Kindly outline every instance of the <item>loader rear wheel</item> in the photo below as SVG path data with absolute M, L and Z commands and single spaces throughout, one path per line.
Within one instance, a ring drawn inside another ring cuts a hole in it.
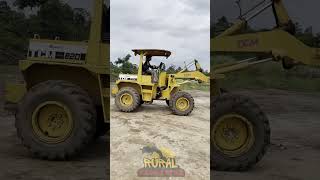
M 92 140 L 96 130 L 96 110 L 91 100 L 86 92 L 76 85 L 65 81 L 55 81 L 51 80 L 39 84 L 31 88 L 18 106 L 15 123 L 18 135 L 26 147 L 37 157 L 52 160 L 63 160 L 72 157 L 84 147 Z
M 129 87 L 124 87 L 126 88 L 121 88 L 119 92 L 117 94 L 115 99 L 115 103 L 116 105 L 121 111 L 126 112 L 130 112 L 134 111 L 139 107 L 141 103 L 141 99 L 140 95 L 137 91 L 136 89 Z
M 172 110 L 174 114 L 182 116 L 186 116 L 190 114 L 193 110 L 194 106 L 194 100 L 192 96 L 188 93 L 183 91 L 178 91 L 172 95 L 171 99 L 169 102 L 169 106 L 171 110 Z
M 219 96 L 215 98 L 211 105 L 213 112 L 211 116 L 211 167 L 216 170 L 231 171 L 241 171 L 246 170 L 261 160 L 264 155 L 265 154 L 270 143 L 270 129 L 268 120 L 264 113 L 260 109 L 257 104 L 256 104 L 246 97 L 227 93 Z

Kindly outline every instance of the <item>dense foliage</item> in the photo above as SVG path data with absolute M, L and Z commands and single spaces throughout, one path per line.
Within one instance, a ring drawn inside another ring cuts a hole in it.
M 63 40 L 87 40 L 90 24 L 89 14 L 85 9 L 73 8 L 59 0 L 16 0 L 12 8 L 6 1 L 0 1 L 0 63 L 16 64 L 18 60 L 23 58 L 26 54 L 28 43 L 28 39 L 32 38 L 35 34 L 39 34 L 41 38 L 52 39 L 59 37 Z M 31 12 L 30 8 L 34 9 Z

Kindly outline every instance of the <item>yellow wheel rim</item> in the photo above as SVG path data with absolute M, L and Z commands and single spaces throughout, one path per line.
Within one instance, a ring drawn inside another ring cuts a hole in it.
M 65 141 L 69 137 L 72 132 L 74 125 L 71 114 L 70 110 L 66 106 L 61 103 L 54 101 L 47 101 L 47 102 L 40 104 L 35 110 L 32 114 L 32 125 L 33 133 L 42 141 L 46 143 L 53 144 L 59 143 Z
M 189 102 L 189 100 L 188 99 L 184 97 L 181 97 L 177 99 L 176 104 L 176 108 L 181 111 L 184 111 L 188 109 L 190 105 Z
M 212 139 L 215 146 L 218 150 L 231 157 L 237 157 L 247 152 L 252 146 L 255 140 L 253 130 L 252 124 L 248 120 L 242 116 L 235 114 L 231 114 L 220 117 L 217 121 L 212 133 L 213 138 Z
M 120 101 L 123 106 L 131 106 L 133 103 L 133 99 L 132 95 L 128 93 L 125 93 L 120 96 Z

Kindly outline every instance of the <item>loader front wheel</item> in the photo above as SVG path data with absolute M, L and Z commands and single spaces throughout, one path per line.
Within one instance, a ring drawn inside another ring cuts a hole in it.
M 193 110 L 194 106 L 194 100 L 192 96 L 188 93 L 183 91 L 178 91 L 172 95 L 171 99 L 169 102 L 169 106 L 171 110 L 172 110 L 174 114 L 181 116 L 186 116 L 190 114 Z
M 52 160 L 63 160 L 72 157 L 83 148 L 92 140 L 96 130 L 96 110 L 91 100 L 86 92 L 76 85 L 65 81 L 55 81 L 51 80 L 39 84 L 31 88 L 25 96 L 18 106 L 15 123 L 18 135 L 26 147 L 37 157 Z
M 270 143 L 270 129 L 268 120 L 264 113 L 260 109 L 257 104 L 256 104 L 246 97 L 227 93 L 228 94 L 223 94 L 215 98 L 211 105 L 212 106 L 211 123 L 211 164 L 213 169 L 227 171 L 241 171 L 246 170 L 261 160 L 267 150 L 267 148 Z
M 130 112 L 134 111 L 140 106 L 141 102 L 141 97 L 139 94 L 136 89 L 129 87 L 124 87 L 126 88 L 121 88 L 119 92 L 117 94 L 115 99 L 115 103 L 116 105 L 121 111 L 126 112 Z

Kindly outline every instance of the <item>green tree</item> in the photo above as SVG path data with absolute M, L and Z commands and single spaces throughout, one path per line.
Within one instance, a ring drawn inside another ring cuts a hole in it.
M 227 19 L 225 16 L 222 16 L 222 17 L 218 19 L 216 23 L 213 23 L 213 26 L 211 26 L 211 36 L 213 36 L 213 37 L 217 35 L 222 32 L 228 28 L 232 25 Z
M 170 65 L 167 69 L 166 71 L 168 74 L 172 74 L 176 73 L 176 67 L 174 65 Z
M 48 1 L 50 0 L 16 0 L 14 3 L 14 5 L 21 9 L 23 9 L 27 7 L 34 8 L 34 7 L 38 7 L 44 4 Z
M 0 1 L 0 57 L 0 63 L 8 63 L 13 64 L 17 62 L 17 60 L 23 58 L 24 56 L 27 44 L 27 37 L 26 39 L 27 31 L 20 31 L 27 29 L 27 21 L 25 15 L 22 13 L 11 10 L 6 1 Z
M 62 3 L 60 0 L 51 0 L 42 4 L 37 14 L 30 17 L 30 32 L 39 34 L 41 38 L 46 38 L 53 39 L 57 36 L 64 40 L 84 40 L 88 39 L 89 25 L 88 20 L 88 14 L 85 10 L 81 9 L 73 9 L 67 4 Z
M 11 8 L 6 1 L 0 1 L 0 63 L 17 63 L 17 60 L 24 58 L 27 52 L 28 47 L 28 39 L 32 38 L 35 34 L 39 34 L 42 39 L 54 39 L 57 35 L 62 40 L 82 41 L 88 39 L 90 24 L 90 15 L 85 9 L 74 9 L 67 4 L 60 0 L 16 0 L 14 4 L 20 8 L 37 8 L 35 13 L 25 17 L 25 14 L 18 10 Z
M 178 67 L 176 70 L 176 72 L 178 72 L 184 69 L 180 68 L 182 67 Z
M 111 76 L 111 81 L 113 82 L 117 80 L 118 78 L 118 74 L 119 76 L 120 71 L 119 67 L 112 62 L 110 62 L 110 66 Z
M 129 74 L 137 74 L 138 70 L 138 67 L 134 64 L 133 64 L 129 61 L 131 57 L 130 53 L 129 55 L 128 53 L 125 57 L 119 58 L 115 62 L 115 63 L 119 68 L 120 73 Z

